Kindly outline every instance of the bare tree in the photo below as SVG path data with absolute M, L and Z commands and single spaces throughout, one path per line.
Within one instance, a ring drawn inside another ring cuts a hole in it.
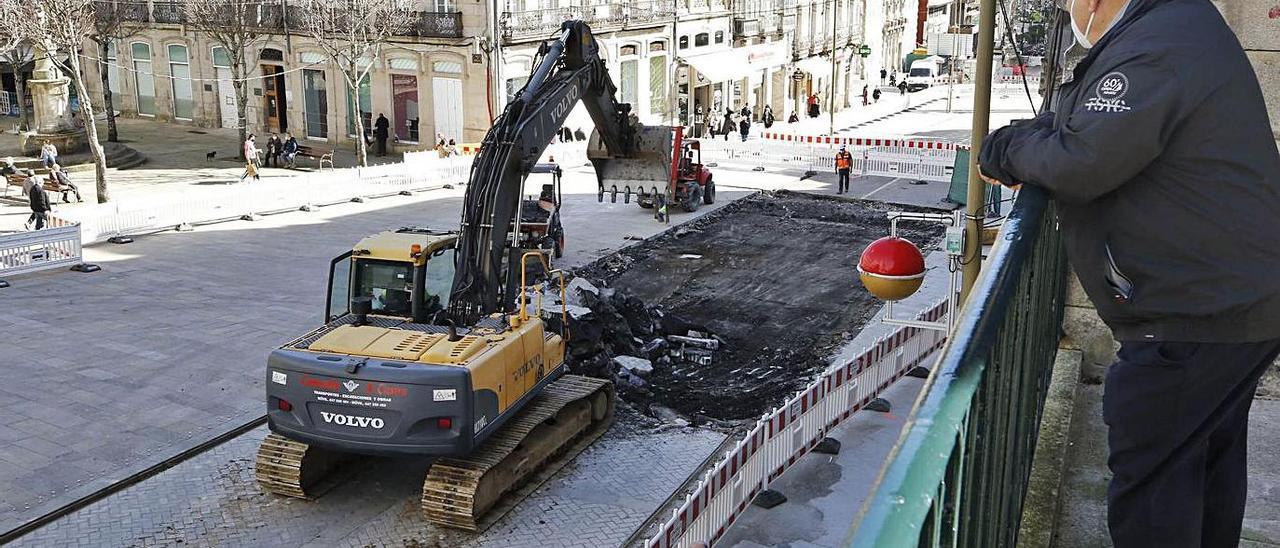
M 107 185 L 105 155 L 98 138 L 92 102 L 85 80 L 80 58 L 80 47 L 93 31 L 94 9 L 94 0 L 43 0 L 37 3 L 33 36 L 42 43 L 42 47 L 37 48 L 36 55 L 54 55 L 55 49 L 67 52 L 67 68 L 68 75 L 76 87 L 82 118 L 87 135 L 87 143 L 94 161 L 98 203 L 106 203 L 111 199 Z
M 128 21 L 141 20 L 141 15 L 145 14 L 146 5 L 135 0 L 95 0 L 93 24 L 89 38 L 98 46 L 98 59 L 103 97 L 103 109 L 105 113 L 107 125 L 107 141 L 118 142 L 118 135 L 113 102 L 113 96 L 110 88 L 109 73 L 114 67 L 108 65 L 109 48 L 112 43 L 119 45 L 124 39 L 132 34 L 136 27 L 127 24 Z
M 272 29 L 280 27 L 283 20 L 283 13 L 280 2 L 270 0 L 187 0 L 186 5 L 186 18 L 189 25 L 203 32 L 226 50 L 229 57 L 238 113 L 239 140 L 242 144 L 247 138 L 247 123 L 246 112 L 248 99 L 246 79 L 249 73 L 246 56 L 259 45 L 266 41 Z M 244 154 L 243 147 L 237 147 L 239 157 L 243 159 Z
M 29 126 L 28 115 L 24 104 L 25 88 L 21 73 L 21 66 L 32 59 L 31 49 L 26 42 L 30 29 L 22 23 L 31 19 L 34 15 L 31 8 L 32 3 L 19 0 L 0 0 L 0 60 L 10 64 L 17 94 L 16 105 L 21 115 L 23 126 Z
M 21 68 L 27 63 L 34 59 L 34 52 L 30 45 L 21 41 L 18 45 L 0 54 L 0 61 L 10 64 L 10 71 L 15 82 L 16 100 L 16 105 L 19 110 L 22 128 L 30 128 L 30 114 L 25 104 L 26 86 L 22 76 Z
M 411 26 L 411 12 L 397 0 L 311 0 L 301 7 L 302 31 L 311 36 L 342 75 L 349 90 L 356 95 L 357 113 L 354 120 L 357 137 L 357 162 L 362 166 L 367 165 L 367 150 L 363 118 L 358 109 L 360 84 L 366 79 L 385 45 L 391 37 L 404 34 Z

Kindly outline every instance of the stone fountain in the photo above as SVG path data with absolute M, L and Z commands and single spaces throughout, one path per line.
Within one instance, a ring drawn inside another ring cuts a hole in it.
M 21 146 L 24 155 L 38 157 L 45 140 L 57 147 L 60 155 L 87 150 L 87 140 L 81 117 L 73 116 L 69 92 L 71 81 L 57 66 L 52 57 L 56 49 L 47 39 L 37 45 L 35 65 L 31 79 L 26 84 L 31 94 L 33 105 L 33 129 L 20 135 Z

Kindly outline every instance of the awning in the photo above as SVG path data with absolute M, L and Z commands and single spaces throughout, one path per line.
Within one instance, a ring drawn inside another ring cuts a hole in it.
M 819 57 L 809 57 L 795 63 L 797 69 L 816 77 L 830 77 L 832 73 L 832 65 L 829 58 Z
M 721 82 L 746 78 L 764 70 L 784 65 L 788 59 L 787 45 L 781 41 L 772 43 L 760 44 L 724 51 L 679 57 L 680 61 L 692 67 L 709 82 Z

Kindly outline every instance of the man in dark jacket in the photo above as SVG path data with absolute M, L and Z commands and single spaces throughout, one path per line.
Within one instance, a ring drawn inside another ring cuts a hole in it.
M 43 183 L 42 179 L 35 175 L 33 170 L 28 169 L 26 172 L 28 179 L 32 184 L 28 194 L 29 206 L 32 212 L 28 222 L 32 224 L 32 230 L 40 230 L 44 228 L 47 222 L 47 213 L 52 209 L 50 200 L 43 188 Z
M 1121 345 L 1117 361 L 1108 371 L 1103 405 L 1113 477 L 1108 492 L 1108 523 L 1115 546 L 1232 547 L 1239 541 L 1246 495 L 1246 439 L 1249 410 L 1259 378 L 1280 353 L 1280 194 L 1280 163 L 1257 78 L 1239 43 L 1210 2 L 1196 0 L 1075 0 L 1070 7 L 1077 42 L 1090 49 L 1060 90 L 1056 111 L 994 131 L 982 145 L 980 162 L 985 179 L 1011 185 L 1023 183 L 1045 189 L 1056 199 L 1067 250 L 1080 282 Z
M 380 112 L 374 125 L 375 127 L 375 137 L 377 144 L 377 156 L 381 157 L 386 155 L 386 146 L 389 133 L 389 120 Z

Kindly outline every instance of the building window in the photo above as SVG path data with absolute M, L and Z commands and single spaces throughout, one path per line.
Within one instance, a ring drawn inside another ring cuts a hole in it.
M 665 55 L 658 55 L 649 57 L 650 67 L 649 66 L 650 105 L 652 114 L 661 114 L 665 113 L 667 106 L 667 94 L 668 96 L 666 57 Z
M 394 125 L 397 139 L 401 141 L 419 142 L 419 106 L 417 77 L 413 75 L 399 74 L 391 74 Z
M 437 61 L 433 63 L 433 72 L 440 74 L 461 74 L 463 71 L 463 66 L 461 62 L 445 61 Z
M 183 120 L 191 120 L 193 116 L 193 110 L 194 104 L 188 52 L 188 48 L 184 45 L 171 45 L 167 48 L 170 66 L 171 84 L 174 103 L 174 117 Z
M 302 52 L 299 56 L 300 62 L 304 65 L 316 65 L 325 64 L 327 60 L 326 56 L 324 54 L 317 52 Z
M 304 97 L 304 112 L 306 131 L 306 136 L 314 138 L 327 138 L 327 94 L 326 79 L 324 71 L 311 69 L 303 69 Z
M 357 96 L 348 85 L 347 94 L 348 113 L 347 132 L 349 136 L 356 136 L 355 120 L 358 112 L 362 120 L 364 132 L 367 136 L 372 134 L 371 101 L 370 76 L 366 74 L 359 86 L 357 109 Z
M 637 46 L 633 45 L 625 45 L 620 48 L 620 56 L 633 56 L 638 54 L 638 50 Z
M 705 46 L 709 44 L 709 37 L 708 33 L 698 33 L 695 38 L 695 47 Z
M 661 41 L 655 41 L 650 43 L 649 48 L 649 52 L 659 52 L 666 51 L 665 42 Z
M 266 61 L 276 61 L 283 62 L 283 53 L 281 50 L 272 48 L 265 48 L 260 53 L 259 59 Z
M 435 0 L 434 4 L 436 13 L 451 13 L 457 10 L 454 0 Z
M 410 58 L 393 58 L 388 61 L 388 65 L 389 69 L 395 70 L 410 71 L 417 72 L 419 68 L 417 60 Z
M 679 42 L 678 46 L 681 50 L 689 48 L 689 39 L 687 35 L 679 37 Z
M 634 60 L 621 61 L 621 101 L 628 104 L 636 105 L 638 98 L 638 61 Z
M 506 88 L 507 100 L 509 102 L 514 100 L 516 93 L 520 91 L 526 84 L 528 80 L 528 77 L 514 77 L 506 80 L 505 84 Z
M 716 44 L 720 44 L 724 42 L 724 31 L 716 31 L 714 35 L 714 41 Z
M 151 57 L 151 52 L 149 44 L 138 42 L 131 44 L 131 50 L 136 81 L 138 108 L 138 113 L 142 115 L 155 116 L 155 98 L 154 81 Z
M 107 43 L 107 56 L 106 63 L 104 67 L 108 75 L 108 88 L 113 94 L 117 94 L 121 93 L 120 82 L 120 68 L 118 64 L 118 49 L 116 41 L 110 39 Z M 119 102 L 114 104 L 118 106 Z

